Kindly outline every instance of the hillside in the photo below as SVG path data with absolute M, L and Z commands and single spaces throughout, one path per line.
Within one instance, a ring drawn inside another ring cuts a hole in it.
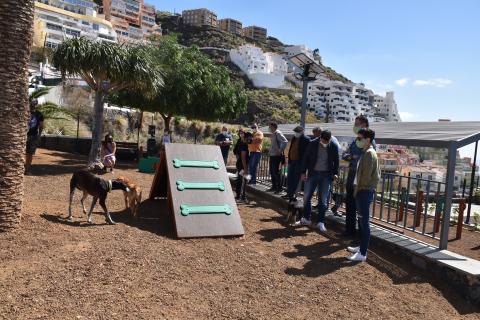
M 247 90 L 249 100 L 246 114 L 235 120 L 235 123 L 245 123 L 256 121 L 262 124 L 266 124 L 272 121 L 284 123 L 294 123 L 299 121 L 300 115 L 299 110 L 300 104 L 291 95 L 271 90 L 259 90 L 254 88 L 251 82 L 236 65 L 230 62 L 225 57 L 229 54 L 224 51 L 211 49 L 213 50 L 204 50 L 216 63 L 226 65 L 229 69 L 232 80 L 242 80 Z M 201 48 L 220 48 L 229 50 L 248 43 L 261 48 L 265 52 L 271 52 L 282 53 L 285 46 L 289 46 L 276 38 L 269 36 L 265 42 L 260 42 L 238 35 L 223 31 L 219 29 L 206 26 L 202 27 L 184 26 L 180 15 L 174 15 L 168 12 L 162 12 L 158 11 L 156 18 L 157 23 L 161 24 L 165 34 L 175 34 L 180 44 L 187 46 L 195 45 Z M 349 79 L 329 67 L 325 66 L 329 78 L 347 83 L 351 82 Z M 309 114 L 309 120 L 314 121 L 314 114 Z

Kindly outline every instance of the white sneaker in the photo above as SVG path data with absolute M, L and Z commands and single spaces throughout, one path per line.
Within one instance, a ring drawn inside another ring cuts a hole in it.
M 324 233 L 324 232 L 328 231 L 327 230 L 324 223 L 320 222 L 318 223 L 317 223 L 316 227 L 319 231 Z
M 358 245 L 357 247 L 349 246 L 348 248 L 347 246 L 347 251 L 351 253 L 356 253 L 360 251 L 360 247 Z
M 311 225 L 311 221 L 306 219 L 302 217 L 300 221 L 298 221 L 293 225 L 298 226 L 309 226 Z
M 366 261 L 366 255 L 364 256 L 359 252 L 358 252 L 353 255 L 347 258 L 348 260 L 356 262 L 362 262 Z

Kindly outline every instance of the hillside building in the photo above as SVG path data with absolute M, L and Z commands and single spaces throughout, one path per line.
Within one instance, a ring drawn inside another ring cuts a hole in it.
M 155 19 L 156 10 L 154 6 L 145 3 L 144 0 L 103 0 L 103 12 L 106 19 L 112 23 L 114 29 L 117 34 L 118 42 L 129 44 L 135 44 L 146 43 L 151 35 L 162 35 L 161 27 L 156 24 Z
M 375 116 L 388 122 L 397 122 L 401 121 L 400 114 L 399 116 L 397 105 L 394 99 L 394 91 L 388 91 L 385 96 L 377 95 L 373 95 L 373 104 L 375 112 Z
M 285 88 L 285 76 L 287 72 L 287 63 L 282 55 L 274 53 L 265 53 L 259 48 L 253 45 L 247 44 L 234 49 L 230 50 L 230 60 L 242 70 L 253 83 L 255 87 L 266 88 Z
M 184 10 L 182 13 L 183 23 L 186 25 L 201 27 L 202 26 L 218 27 L 218 22 L 216 13 L 205 8 L 199 8 L 201 9 Z
M 79 1 L 41 0 L 35 2 L 34 45 L 41 47 L 55 48 L 65 39 L 73 37 L 85 37 L 91 40 L 100 41 L 117 42 L 117 36 L 110 22 L 100 17 L 97 17 L 97 5 L 92 1 L 83 0 Z
M 242 24 L 240 21 L 233 19 L 229 18 L 225 18 L 218 21 L 219 27 L 221 30 L 229 32 L 238 35 L 242 35 Z
M 242 35 L 253 40 L 261 42 L 266 42 L 267 36 L 267 29 L 262 27 L 254 26 L 250 26 L 243 28 Z

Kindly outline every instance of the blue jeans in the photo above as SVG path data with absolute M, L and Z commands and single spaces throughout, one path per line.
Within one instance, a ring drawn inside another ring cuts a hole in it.
M 298 185 L 300 181 L 301 171 L 301 166 L 302 164 L 300 160 L 290 160 L 288 164 L 287 186 L 287 196 L 291 198 L 293 198 L 297 189 Z
M 374 196 L 374 190 L 362 190 L 358 191 L 355 197 L 358 214 L 358 218 L 360 233 L 360 253 L 365 256 L 367 252 L 368 247 L 370 238 L 370 227 L 369 223 L 370 217 L 370 207 L 372 203 Z
M 357 216 L 357 210 L 356 203 L 354 195 L 354 185 L 353 183 L 355 178 L 356 172 L 356 168 L 350 168 L 348 174 L 346 185 L 346 218 L 345 233 L 349 234 L 353 234 L 356 232 Z
M 261 157 L 261 153 L 259 152 L 252 152 L 250 153 L 249 164 L 249 174 L 251 175 L 251 179 L 250 182 L 254 184 L 256 183 L 256 176 L 258 165 L 260 161 Z
M 318 217 L 317 222 L 324 222 L 325 217 L 325 213 L 327 209 L 329 194 L 330 187 L 332 183 L 332 175 L 328 172 L 319 172 L 315 171 L 310 173 L 307 180 L 305 185 L 304 198 L 304 210 L 303 217 L 308 220 L 311 220 L 311 213 L 312 209 L 311 204 L 311 200 L 314 193 L 318 187 L 318 195 L 319 199 L 318 208 Z

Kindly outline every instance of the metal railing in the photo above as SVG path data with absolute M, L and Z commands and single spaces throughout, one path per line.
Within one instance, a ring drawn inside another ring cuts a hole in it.
M 446 221 L 442 219 L 445 200 L 445 192 L 446 184 L 442 182 L 420 178 L 409 175 L 401 175 L 383 171 L 378 185 L 371 211 L 371 218 L 373 222 L 400 233 L 412 233 L 438 240 L 441 238 L 441 224 L 455 221 L 455 214 L 451 215 L 451 221 Z M 332 195 L 329 200 L 330 204 L 335 201 L 335 205 L 343 205 L 346 198 L 346 184 L 348 173 L 348 167 L 340 167 L 339 179 L 332 185 Z M 271 185 L 271 179 L 269 168 L 269 155 L 263 153 L 257 171 L 257 183 Z M 286 190 L 288 159 L 286 164 L 280 166 L 282 187 Z

